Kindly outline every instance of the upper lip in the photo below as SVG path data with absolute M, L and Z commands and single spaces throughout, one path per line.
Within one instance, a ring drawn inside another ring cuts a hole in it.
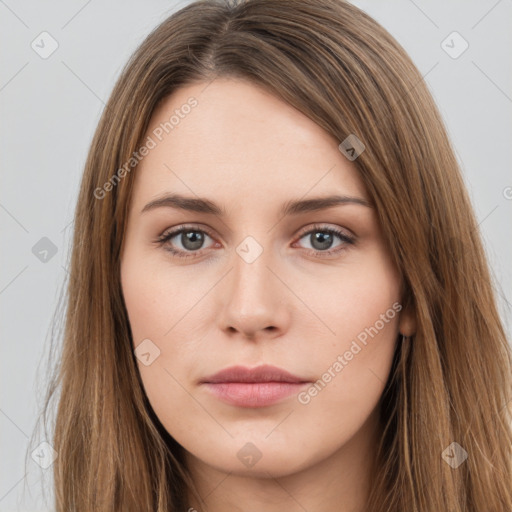
M 263 365 L 253 368 L 249 368 L 241 366 L 235 366 L 229 367 L 203 379 L 201 382 L 206 383 L 214 383 L 239 382 L 248 383 L 271 382 L 278 382 L 297 383 L 308 382 L 308 380 L 294 375 L 285 370 L 275 366 L 269 365 Z

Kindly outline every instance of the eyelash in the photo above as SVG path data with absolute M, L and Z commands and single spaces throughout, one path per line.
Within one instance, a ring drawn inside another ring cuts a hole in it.
M 174 256 L 182 258 L 198 257 L 195 255 L 200 254 L 201 250 L 197 251 L 185 251 L 173 249 L 167 242 L 179 234 L 189 232 L 198 232 L 206 234 L 213 239 L 213 236 L 203 229 L 199 229 L 192 226 L 183 226 L 175 230 L 168 232 L 164 232 L 156 241 L 156 243 Z M 335 228 L 329 227 L 322 225 L 314 225 L 312 229 L 302 233 L 297 240 L 297 241 L 313 233 L 319 232 L 332 234 L 338 236 L 344 244 L 353 245 L 355 242 L 355 238 Z M 323 251 L 312 249 L 305 249 L 310 253 L 319 258 L 328 257 L 347 249 L 346 245 L 341 245 L 334 249 Z M 166 248 L 162 246 L 167 245 Z

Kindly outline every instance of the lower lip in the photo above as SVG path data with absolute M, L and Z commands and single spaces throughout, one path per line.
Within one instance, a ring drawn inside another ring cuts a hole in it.
M 270 382 L 249 383 L 235 382 L 227 382 L 225 383 L 205 383 L 206 387 L 216 396 L 223 401 L 235 406 L 244 407 L 262 407 L 271 405 L 291 395 L 296 394 L 308 383 Z

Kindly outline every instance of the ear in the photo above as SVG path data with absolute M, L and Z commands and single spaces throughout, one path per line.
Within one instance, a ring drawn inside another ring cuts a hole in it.
M 410 303 L 400 312 L 399 327 L 399 332 L 403 335 L 409 337 L 416 333 L 416 312 Z

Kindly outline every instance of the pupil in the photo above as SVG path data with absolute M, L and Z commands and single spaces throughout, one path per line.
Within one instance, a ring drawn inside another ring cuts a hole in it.
M 316 249 L 320 250 L 321 249 L 328 249 L 332 244 L 332 234 L 323 232 L 317 232 L 311 235 L 313 237 L 312 242 L 312 246 Z
M 203 242 L 203 236 L 201 233 L 190 231 L 192 232 L 186 232 L 182 233 L 181 241 L 184 247 L 189 250 L 199 249 Z

